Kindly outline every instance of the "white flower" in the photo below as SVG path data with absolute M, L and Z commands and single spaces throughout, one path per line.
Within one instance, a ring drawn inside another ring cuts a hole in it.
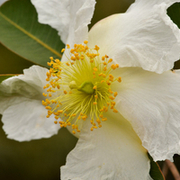
M 62 117 L 61 126 L 72 126 L 74 132 L 79 138 L 77 145 L 68 155 L 66 165 L 61 168 L 61 179 L 83 180 L 94 179 L 110 180 L 149 179 L 149 162 L 145 148 L 146 148 L 155 161 L 167 159 L 172 160 L 172 156 L 176 153 L 180 153 L 180 108 L 180 71 L 170 71 L 175 61 L 179 59 L 180 53 L 180 31 L 166 14 L 166 9 L 175 2 L 180 2 L 173 0 L 137 0 L 128 10 L 125 14 L 117 14 L 109 17 L 97 23 L 89 32 L 87 27 L 93 15 L 95 0 L 75 0 L 71 1 L 45 0 L 31 0 L 38 12 L 39 22 L 47 24 L 58 30 L 62 40 L 67 46 L 61 63 L 51 58 L 49 65 L 54 65 L 50 71 L 44 68 L 34 66 L 24 71 L 24 75 L 10 78 L 1 84 L 0 111 L 4 125 L 3 127 L 9 137 L 20 141 L 48 137 L 56 133 L 60 127 L 52 123 L 56 118 Z M 49 83 L 45 82 L 47 73 Z M 47 110 L 40 103 L 44 99 L 42 103 L 46 106 Z M 52 86 L 47 93 L 45 90 Z M 46 118 L 47 111 L 50 119 Z M 70 50 L 69 45 L 75 50 Z M 103 127 L 97 129 L 98 125 Z M 69 60 L 75 58 L 73 62 Z M 88 44 L 89 49 L 85 48 Z M 66 117 L 65 110 L 68 112 Z M 112 110 L 107 107 L 111 106 Z M 84 48 L 81 52 L 80 48 Z
M 5 2 L 7 1 L 5 0 L 0 0 L 0 5 L 1 5 Z

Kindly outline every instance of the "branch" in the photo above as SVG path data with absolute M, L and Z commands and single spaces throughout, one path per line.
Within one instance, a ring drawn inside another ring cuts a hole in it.
M 170 160 L 165 160 L 165 162 L 167 165 L 173 176 L 175 180 L 180 180 L 180 175 L 176 167 L 173 162 L 169 161 Z

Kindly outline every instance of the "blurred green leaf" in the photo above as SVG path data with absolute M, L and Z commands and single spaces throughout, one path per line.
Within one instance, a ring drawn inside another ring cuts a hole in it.
M 4 46 L 0 43 L 0 74 L 21 74 L 23 73 L 23 69 L 27 68 L 33 65 L 34 63 L 31 62 L 15 54 L 9 50 Z
M 0 83 L 4 80 L 10 77 L 14 76 L 14 74 L 0 74 Z
M 160 169 L 159 165 L 155 162 L 153 161 L 152 157 L 148 154 L 150 161 L 150 168 L 151 166 L 150 171 L 150 176 L 151 176 L 153 180 L 165 180 L 165 179 Z
M 56 30 L 53 29 L 49 26 L 38 23 L 37 19 L 37 15 L 36 11 L 34 7 L 30 2 L 30 0 L 12 0 L 8 1 L 0 7 L 0 42 L 13 51 L 24 58 L 41 65 L 46 66 L 47 61 L 49 61 L 49 57 L 52 56 L 55 58 L 61 58 L 61 50 L 65 45 L 61 42 Z
M 167 13 L 174 23 L 180 28 L 180 3 L 175 3 L 167 9 Z

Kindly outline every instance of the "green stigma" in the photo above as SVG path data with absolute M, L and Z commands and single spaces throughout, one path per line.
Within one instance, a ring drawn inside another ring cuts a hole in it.
M 79 91 L 84 92 L 87 94 L 93 94 L 95 90 L 93 89 L 94 85 L 93 86 L 92 82 L 87 81 L 87 82 L 82 83 L 80 87 L 78 89 Z

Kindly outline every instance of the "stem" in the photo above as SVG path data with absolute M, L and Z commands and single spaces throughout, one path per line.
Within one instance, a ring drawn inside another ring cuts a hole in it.
M 169 161 L 170 160 L 165 160 L 165 162 L 170 170 L 175 180 L 180 180 L 180 175 L 176 167 L 173 162 Z

